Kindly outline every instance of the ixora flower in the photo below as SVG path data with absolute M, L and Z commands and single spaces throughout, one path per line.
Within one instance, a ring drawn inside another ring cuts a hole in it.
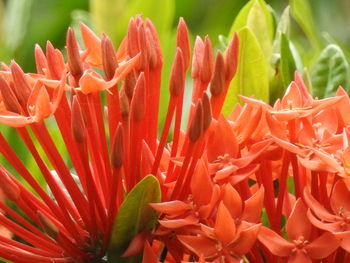
M 349 152 L 350 98 L 341 87 L 335 97 L 320 100 L 312 98 L 298 73 L 283 97 L 272 106 L 252 98 L 242 97 L 244 104 L 235 106 L 228 118 L 224 117 L 221 112 L 230 83 L 237 70 L 240 46 L 236 33 L 224 52 L 213 52 L 210 39 L 197 37 L 194 44 L 191 73 L 193 80 L 192 96 L 186 130 L 181 130 L 186 75 L 191 63 L 191 52 L 188 31 L 185 23 L 181 18 L 178 25 L 175 54 L 169 81 L 170 100 L 161 134 L 158 139 L 158 118 L 161 78 L 163 59 L 156 30 L 150 21 L 137 17 L 130 20 L 127 34 L 117 50 L 107 36 L 98 37 L 85 25 L 81 25 L 84 48 L 79 46 L 72 28 L 67 33 L 67 59 L 48 41 L 45 54 L 39 46 L 35 47 L 37 73 L 26 73 L 14 62 L 0 70 L 0 124 L 12 126 L 42 174 L 36 175 L 26 167 L 4 136 L 0 133 L 0 151 L 12 168 L 0 164 L 0 257 L 15 262 L 75 262 L 79 263 L 131 261 L 148 263 L 165 262 L 258 262 L 310 262 L 314 260 L 345 263 L 349 261 Z M 60 139 L 51 137 L 52 125 L 60 132 Z M 41 176 L 45 180 L 44 186 L 36 180 Z M 171 132 L 172 140 L 166 143 Z M 64 151 L 57 143 L 65 145 Z

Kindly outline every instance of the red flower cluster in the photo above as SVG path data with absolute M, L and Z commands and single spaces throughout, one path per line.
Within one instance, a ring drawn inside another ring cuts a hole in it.
M 87 26 L 81 26 L 85 49 L 80 48 L 71 29 L 67 33 L 67 63 L 62 54 L 48 42 L 45 55 L 38 45 L 35 50 L 37 73 L 26 73 L 14 62 L 0 70 L 0 122 L 14 127 L 38 166 L 50 189 L 51 195 L 40 186 L 2 135 L 0 135 L 0 151 L 18 173 L 35 191 L 30 191 L 4 167 L 0 166 L 0 187 L 7 201 L 0 202 L 0 223 L 7 231 L 0 231 L 0 256 L 15 262 L 95 262 L 104 258 L 110 241 L 113 223 L 124 198 L 143 177 L 151 173 L 158 179 L 162 192 L 162 202 L 149 205 L 160 214 L 156 229 L 138 233 L 122 256 L 127 257 L 144 251 L 143 262 L 150 263 L 161 261 L 184 262 L 348 262 L 350 258 L 350 194 L 348 176 L 350 169 L 349 131 L 350 119 L 346 110 L 350 108 L 350 98 L 341 87 L 335 97 L 321 100 L 312 98 L 298 73 L 282 98 L 272 106 L 252 98 L 241 97 L 245 104 L 236 106 L 227 119 L 220 114 L 230 82 L 236 73 L 240 42 L 236 34 L 224 54 L 218 51 L 214 59 L 210 39 L 197 37 L 193 53 L 191 74 L 193 79 L 192 97 L 186 131 L 181 130 L 186 73 L 190 65 L 191 55 L 188 32 L 184 21 L 180 19 L 177 36 L 177 46 L 169 83 L 170 98 L 165 123 L 159 140 L 157 140 L 161 72 L 163 61 L 158 38 L 152 23 L 138 16 L 130 21 L 127 35 L 116 52 L 107 35 L 99 39 Z M 68 167 L 46 125 L 55 119 L 73 167 Z M 166 144 L 173 122 L 172 141 Z M 42 153 L 36 148 L 41 145 Z

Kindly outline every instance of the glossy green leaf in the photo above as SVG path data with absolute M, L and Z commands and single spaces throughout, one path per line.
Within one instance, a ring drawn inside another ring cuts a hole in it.
M 349 65 L 347 61 L 343 52 L 337 45 L 331 44 L 326 47 L 321 53 L 316 62 L 311 73 L 311 78 L 314 95 L 320 98 L 328 97 L 334 95 L 338 86 L 342 86 L 346 89 L 348 89 L 349 83 Z
M 250 0 L 246 5 L 240 12 L 236 18 L 232 27 L 230 31 L 230 38 L 234 32 L 244 27 L 250 28 L 256 37 L 260 45 L 267 60 L 269 60 L 272 54 L 272 41 L 274 34 L 274 26 L 272 14 L 269 10 L 267 5 L 264 0 Z
M 281 35 L 281 58 L 280 65 L 282 76 L 284 86 L 287 87 L 289 84 L 294 78 L 294 74 L 296 70 L 296 66 L 293 55 L 290 48 L 289 43 L 289 41 L 287 37 L 283 32 Z
M 268 102 L 269 100 L 269 91 L 268 66 L 263 52 L 257 40 L 252 31 L 247 27 L 246 27 L 237 32 L 240 40 L 239 61 L 236 75 L 229 88 L 223 109 L 223 113 L 228 116 L 234 106 L 239 100 L 237 95 L 253 96 L 255 98 Z
M 289 0 L 293 17 L 305 33 L 308 38 L 313 46 L 315 48 L 320 49 L 321 45 L 319 37 L 317 34 L 317 31 L 314 22 L 310 4 L 308 0 Z
M 129 192 L 121 206 L 114 224 L 112 234 L 111 243 L 108 250 L 108 262 L 118 262 L 125 261 L 121 256 L 127 248 L 133 237 L 139 232 L 152 229 L 155 225 L 157 220 L 157 212 L 150 207 L 149 203 L 161 202 L 161 192 L 158 180 L 153 175 L 149 175 L 144 178 Z

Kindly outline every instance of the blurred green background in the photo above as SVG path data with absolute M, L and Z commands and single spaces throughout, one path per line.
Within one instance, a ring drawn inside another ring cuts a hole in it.
M 33 50 L 36 42 L 45 47 L 46 40 L 52 41 L 55 46 L 62 49 L 64 47 L 66 30 L 69 25 L 77 26 L 77 21 L 83 20 L 94 28 L 97 32 L 106 31 L 117 43 L 126 30 L 129 17 L 139 13 L 143 13 L 154 21 L 164 40 L 164 35 L 171 34 L 176 28 L 177 21 L 180 16 L 184 17 L 192 35 L 209 35 L 215 45 L 219 34 L 227 35 L 237 13 L 246 4 L 247 0 L 122 0 L 67 0 L 1 0 L 0 5 L 0 19 L 1 23 L 0 40 L 0 60 L 8 63 L 13 57 L 27 71 L 35 70 Z M 322 32 L 327 32 L 338 41 L 341 46 L 348 47 L 350 40 L 350 1 L 346 0 L 311 0 L 312 13 L 319 37 L 323 41 Z M 266 2 L 274 8 L 278 14 L 288 5 L 288 0 L 271 0 Z M 298 27 L 294 24 L 291 39 L 299 43 L 304 43 L 304 35 Z

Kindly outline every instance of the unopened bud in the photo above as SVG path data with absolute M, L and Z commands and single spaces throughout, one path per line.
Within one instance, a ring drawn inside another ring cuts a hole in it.
M 161 67 L 163 64 L 163 58 L 161 49 L 160 44 L 159 38 L 156 30 L 151 20 L 147 19 L 146 20 L 145 24 L 147 29 L 147 37 L 153 42 L 150 42 L 150 46 L 151 46 L 153 50 L 156 54 L 156 64 L 152 66 L 155 67 Z
M 191 142 L 194 142 L 198 140 L 202 134 L 203 128 L 203 108 L 202 101 L 203 100 L 199 99 L 195 110 L 194 116 L 190 125 L 188 134 Z
M 78 44 L 75 35 L 73 28 L 69 28 L 67 32 L 66 42 L 67 54 L 69 70 L 73 76 L 79 77 L 82 75 L 83 71 L 83 67 L 82 62 L 80 57 Z
M 107 80 L 111 80 L 113 78 L 115 71 L 118 66 L 118 64 L 114 47 L 112 41 L 105 35 L 103 35 L 101 43 L 102 57 L 102 61 L 103 67 Z
M 80 143 L 84 142 L 86 137 L 85 122 L 82 110 L 79 102 L 76 96 L 73 97 L 72 108 L 72 112 L 71 127 L 73 135 L 73 139 L 74 138 L 76 142 Z
M 138 26 L 138 33 L 139 45 L 141 53 L 139 63 L 139 68 L 137 68 L 141 71 L 144 71 L 148 65 L 148 45 L 145 31 L 145 27 L 143 25 L 139 25 L 141 26 Z
M 211 123 L 212 118 L 212 114 L 210 101 L 208 96 L 204 91 L 202 99 L 203 111 L 203 131 L 206 131 L 209 127 Z
M 135 70 L 133 70 L 128 74 L 126 75 L 125 80 L 125 92 L 127 96 L 131 101 L 133 94 L 136 83 L 136 75 Z
M 227 49 L 226 57 L 225 58 L 226 74 L 225 76 L 227 81 L 231 81 L 231 79 L 235 76 L 237 69 L 238 65 L 239 51 L 239 41 L 238 34 L 235 32 L 234 36 L 229 45 Z
M 181 50 L 183 54 L 184 62 L 184 67 L 185 71 L 189 66 L 190 62 L 190 47 L 189 36 L 187 26 L 183 18 L 181 17 L 179 20 L 178 26 L 177 29 L 177 48 L 178 46 Z
M 121 115 L 124 120 L 128 118 L 130 110 L 130 107 L 128 98 L 125 91 L 125 86 L 124 86 L 120 89 L 119 96 L 119 100 Z
M 62 65 L 62 61 L 59 60 L 61 59 L 58 55 L 58 54 L 53 46 L 50 41 L 47 41 L 46 49 L 46 53 L 47 63 L 48 68 L 51 78 L 57 80 L 61 79 L 61 77 L 63 70 Z
M 128 43 L 127 49 L 129 57 L 133 57 L 137 55 L 140 51 L 139 45 L 138 32 L 137 26 L 135 21 L 132 17 L 129 23 L 127 37 L 128 38 L 127 45 Z
M 184 88 L 185 77 L 184 68 L 184 63 L 182 50 L 178 47 L 176 51 L 174 62 L 171 73 L 169 87 L 171 96 L 177 96 L 181 93 Z
M 37 213 L 38 219 L 39 217 L 40 224 L 45 233 L 50 237 L 55 240 L 56 240 L 59 233 L 59 231 L 55 224 L 44 214 L 40 211 L 38 209 Z
M 204 50 L 203 59 L 201 64 L 200 77 L 202 82 L 207 83 L 211 80 L 212 72 L 212 64 L 213 58 L 212 49 L 212 45 L 210 40 L 208 36 L 205 37 L 204 46 Z
M 44 70 L 47 68 L 47 61 L 44 53 L 40 46 L 37 43 L 35 46 L 35 60 L 37 72 L 40 74 L 45 74 Z
M 132 120 L 137 122 L 141 121 L 145 115 L 146 108 L 146 100 L 145 102 L 146 94 L 146 82 L 145 77 L 143 72 L 142 71 L 138 78 L 136 83 L 133 97 L 131 101 L 131 105 L 130 107 Z
M 195 41 L 193 54 L 192 65 L 192 70 L 191 74 L 193 79 L 194 79 L 198 78 L 200 73 L 202 60 L 203 60 L 204 44 L 202 39 L 198 36 L 197 36 Z
M 220 51 L 217 54 L 215 63 L 215 67 L 212 80 L 211 79 L 210 87 L 210 91 L 213 96 L 216 96 L 222 93 L 224 89 L 225 83 L 225 64 L 224 59 Z
M 117 168 L 121 167 L 123 163 L 124 146 L 123 145 L 123 130 L 122 123 L 119 123 L 113 139 L 112 151 L 111 158 L 111 162 L 114 167 Z
M 0 76 L 0 92 L 2 96 L 4 104 L 7 110 L 12 112 L 20 114 L 21 112 L 21 106 L 20 106 L 15 94 L 14 93 L 3 77 Z
M 5 63 L 4 62 L 0 62 L 1 69 L 2 71 L 6 71 L 9 72 L 10 71 L 10 67 Z
M 31 93 L 31 89 L 24 72 L 23 71 L 18 64 L 14 61 L 12 61 L 11 64 L 10 68 L 14 83 L 14 90 L 17 96 L 17 98 L 20 104 L 23 108 L 26 108 L 28 99 Z
M 146 34 L 148 54 L 149 64 L 150 68 L 156 68 L 158 65 L 159 60 L 158 57 L 157 48 L 155 43 L 151 32 L 148 27 L 147 29 L 146 27 Z
M 9 173 L 3 166 L 0 166 L 0 187 L 3 191 L 7 198 L 12 201 L 15 202 L 20 198 L 20 194 L 21 190 L 20 189 L 15 182 L 14 182 Z

